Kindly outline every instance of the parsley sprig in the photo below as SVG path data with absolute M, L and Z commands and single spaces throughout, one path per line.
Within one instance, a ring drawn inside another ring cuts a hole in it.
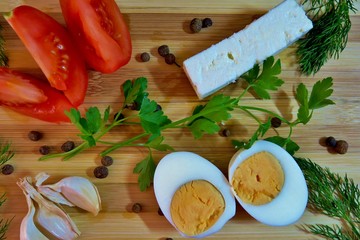
M 127 80 L 122 86 L 124 97 L 123 103 L 113 120 L 110 120 L 110 107 L 106 108 L 102 114 L 97 107 L 90 107 L 83 117 L 75 108 L 66 113 L 71 121 L 80 131 L 79 136 L 83 141 L 80 145 L 68 152 L 53 154 L 41 157 L 40 160 L 58 157 L 68 160 L 83 151 L 99 144 L 107 146 L 105 150 L 100 153 L 101 157 L 107 155 L 114 151 L 124 147 L 138 146 L 148 148 L 148 155 L 137 164 L 133 171 L 138 174 L 138 181 L 141 190 L 145 190 L 151 184 L 156 166 L 153 156 L 153 151 L 173 151 L 174 149 L 165 143 L 164 131 L 176 128 L 186 129 L 191 132 L 195 139 L 199 139 L 208 134 L 218 133 L 221 128 L 218 123 L 227 121 L 232 117 L 231 113 L 235 110 L 240 110 L 251 116 L 260 125 L 248 142 L 232 140 L 235 146 L 248 148 L 258 139 L 264 136 L 271 127 L 270 116 L 277 116 L 291 128 L 288 137 L 275 136 L 267 139 L 284 147 L 290 152 L 294 152 L 299 149 L 298 145 L 290 139 L 293 127 L 300 123 L 306 124 L 310 120 L 313 110 L 333 103 L 328 98 L 332 92 L 330 88 L 332 84 L 331 77 L 315 84 L 310 95 L 304 84 L 300 85 L 296 97 L 301 105 L 297 120 L 290 122 L 272 111 L 254 106 L 239 105 L 241 99 L 247 92 L 252 91 L 261 99 L 271 99 L 270 91 L 278 90 L 284 82 L 278 76 L 281 72 L 281 64 L 280 60 L 275 61 L 273 56 L 264 61 L 262 67 L 257 64 L 248 72 L 241 77 L 249 84 L 238 97 L 232 97 L 221 94 L 213 96 L 204 104 L 196 106 L 190 116 L 174 121 L 169 118 L 158 106 L 157 102 L 150 99 L 147 91 L 147 79 L 143 77 L 132 80 Z M 115 142 L 103 141 L 102 137 L 115 127 L 122 125 L 135 125 L 141 128 L 142 132 L 125 140 Z M 263 123 L 252 111 L 265 113 L 269 115 L 268 120 Z
M 331 172 L 328 168 L 324 168 L 308 159 L 302 158 L 295 158 L 305 177 L 309 191 L 308 207 L 314 212 L 319 213 L 338 219 L 341 223 L 341 225 L 312 224 L 303 226 L 310 232 L 328 239 L 351 240 L 360 239 L 360 190 L 358 185 L 346 175 L 343 177 L 338 174 Z
M 333 92 L 332 85 L 333 85 L 332 78 L 328 77 L 315 83 L 312 88 L 310 94 L 304 83 L 300 83 L 297 87 L 295 97 L 298 102 L 299 106 L 296 120 L 290 121 L 276 113 L 265 109 L 254 106 L 248 106 L 238 105 L 237 108 L 245 112 L 258 123 L 258 128 L 248 141 L 243 141 L 233 140 L 232 142 L 235 147 L 248 149 L 252 146 L 254 142 L 263 137 L 271 128 L 271 118 L 276 117 L 278 118 L 289 127 L 289 133 L 287 137 L 283 137 L 278 135 L 266 138 L 266 140 L 275 143 L 284 148 L 292 155 L 301 148 L 290 138 L 293 132 L 293 128 L 299 124 L 307 124 L 310 120 L 313 114 L 314 110 L 319 109 L 335 103 L 329 98 Z M 254 91 L 260 99 L 270 99 L 270 90 L 277 90 L 285 82 L 277 77 L 281 72 L 281 63 L 278 59 L 274 64 L 274 58 L 271 57 L 263 62 L 263 69 L 260 75 L 260 66 L 257 64 L 249 71 L 242 76 L 248 84 L 246 90 L 254 90 Z M 268 115 L 267 121 L 262 122 L 253 112 L 263 112 Z

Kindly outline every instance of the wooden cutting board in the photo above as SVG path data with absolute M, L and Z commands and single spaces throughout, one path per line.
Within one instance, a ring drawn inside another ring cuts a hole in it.
M 86 177 L 95 183 L 101 193 L 103 209 L 97 217 L 79 210 L 66 208 L 82 233 L 80 239 L 164 239 L 168 237 L 182 239 L 179 235 L 163 216 L 158 215 L 158 207 L 152 188 L 144 192 L 140 191 L 137 184 L 137 175 L 132 173 L 134 166 L 148 154 L 146 149 L 134 147 L 122 149 L 111 154 L 115 161 L 111 167 L 109 176 L 104 179 L 93 178 L 93 169 L 101 163 L 98 154 L 105 147 L 99 146 L 87 151 L 66 162 L 56 159 L 39 162 L 38 148 L 42 145 L 49 145 L 57 149 L 67 140 L 73 140 L 78 143 L 77 131 L 71 124 L 52 124 L 25 117 L 0 107 L 0 141 L 10 140 L 17 155 L 9 162 L 15 166 L 15 172 L 8 176 L 0 175 L 0 194 L 6 191 L 8 200 L 0 209 L 1 217 L 10 218 L 14 217 L 7 235 L 10 240 L 19 238 L 19 229 L 21 221 L 27 211 L 25 197 L 16 184 L 17 179 L 26 176 L 34 176 L 43 170 L 52 175 L 48 182 L 54 182 L 63 177 L 76 175 Z M 157 47 L 163 44 L 168 44 L 180 63 L 185 59 L 240 30 L 257 17 L 282 1 L 276 0 L 259 0 L 255 1 L 237 0 L 170 1 L 166 0 L 124 0 L 117 2 L 129 25 L 133 43 L 133 56 L 129 64 L 112 74 L 102 74 L 93 71 L 89 71 L 90 83 L 84 107 L 96 106 L 103 110 L 110 105 L 114 113 L 122 101 L 120 86 L 126 80 L 143 76 L 148 78 L 150 98 L 160 103 L 165 113 L 174 120 L 190 115 L 194 107 L 200 103 L 182 69 L 165 64 L 163 59 L 156 52 Z M 330 60 L 319 73 L 312 77 L 301 76 L 298 71 L 293 46 L 287 49 L 276 57 L 281 58 L 283 69 L 281 77 L 286 81 L 280 91 L 272 94 L 272 100 L 259 101 L 249 94 L 242 99 L 246 104 L 263 107 L 280 113 L 290 120 L 296 116 L 297 104 L 294 98 L 294 88 L 301 82 L 311 87 L 315 81 L 330 76 L 334 78 L 334 93 L 332 98 L 337 104 L 315 112 L 314 117 L 308 125 L 295 128 L 293 138 L 302 147 L 296 156 L 306 157 L 343 175 L 347 173 L 356 183 L 360 183 L 360 126 L 360 14 L 351 14 L 352 26 L 347 47 L 341 55 L 339 60 Z M 206 136 L 200 140 L 195 140 L 187 131 L 173 130 L 166 132 L 166 142 L 178 150 L 191 151 L 199 154 L 208 159 L 225 172 L 230 158 L 235 152 L 231 145 L 231 139 L 247 139 L 256 127 L 256 123 L 241 113 L 235 113 L 233 119 L 224 124 L 231 130 L 231 137 L 225 138 L 218 135 Z M 208 238 L 217 239 L 311 239 L 312 236 L 299 229 L 302 224 L 322 223 L 331 224 L 333 220 L 307 211 L 297 224 L 285 227 L 271 227 L 258 223 L 238 205 L 235 217 L 227 223 L 221 231 Z M 2 17 L 0 23 L 4 28 L 3 34 L 6 40 L 6 47 L 10 60 L 10 67 L 43 78 L 41 71 L 17 36 Z M 21 4 L 27 4 L 38 8 L 48 13 L 60 22 L 64 23 L 57 0 L 0 0 L 0 13 L 4 13 Z M 348 153 L 344 155 L 333 154 L 319 144 L 320 139 L 330 135 L 347 141 L 350 145 Z M 195 34 L 189 33 L 189 23 L 193 17 L 211 17 L 214 23 L 212 27 Z M 118 128 L 107 136 L 108 140 L 125 138 L 137 133 L 137 129 Z M 241 83 L 236 83 L 224 89 L 222 93 L 237 97 L 242 91 Z M 27 133 L 32 130 L 44 132 L 44 138 L 38 142 L 28 141 Z M 151 52 L 151 60 L 146 63 L 139 62 L 137 56 L 144 51 Z M 134 203 L 141 203 L 144 210 L 140 213 L 132 213 L 131 208 Z M 278 131 L 283 134 L 287 134 L 288 130 L 285 126 Z M 165 153 L 155 153 L 157 162 Z M 356 7 L 360 10 L 360 5 L 356 2 Z

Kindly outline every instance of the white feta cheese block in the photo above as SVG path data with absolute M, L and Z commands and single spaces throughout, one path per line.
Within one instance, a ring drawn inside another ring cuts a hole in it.
M 241 75 L 251 69 L 257 63 L 261 63 L 268 57 L 275 55 L 296 41 L 305 34 L 313 27 L 312 22 L 306 15 L 302 7 L 294 0 L 286 0 L 280 4 L 242 30 L 238 32 L 205 50 L 187 59 L 183 63 L 184 70 L 199 98 L 202 99 L 219 90 L 229 84 L 236 81 Z

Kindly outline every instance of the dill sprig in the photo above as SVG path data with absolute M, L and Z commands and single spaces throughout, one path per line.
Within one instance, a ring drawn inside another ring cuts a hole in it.
M 8 60 L 9 60 L 6 54 L 5 49 L 5 40 L 2 34 L 2 29 L 3 29 L 1 25 L 0 26 L 0 67 L 4 66 L 8 66 Z
M 307 11 L 308 16 L 313 19 L 313 29 L 310 30 L 304 38 L 299 40 L 298 43 L 297 53 L 299 60 L 300 70 L 307 75 L 316 74 L 324 64 L 331 58 L 338 59 L 341 53 L 346 47 L 348 40 L 348 34 L 351 28 L 351 22 L 349 14 L 351 10 L 354 14 L 357 10 L 354 6 L 354 0 L 304 0 L 302 4 L 305 5 L 307 4 L 311 6 Z
M 356 240 L 360 239 L 360 190 L 358 185 L 346 175 L 343 177 L 338 174 L 331 172 L 328 168 L 324 168 L 308 159 L 300 158 L 295 158 L 299 166 L 303 172 L 308 185 L 309 193 L 308 208 L 314 211 L 337 219 L 343 224 L 330 226 L 329 225 L 321 224 L 306 225 L 305 227 L 312 233 L 323 237 L 327 239 L 352 240 Z
M 1 166 L 11 159 L 14 155 L 14 152 L 10 149 L 11 145 L 10 143 L 5 143 L 4 145 L 0 144 L 0 166 Z
M 0 240 L 5 240 L 6 238 L 5 234 L 6 234 L 7 231 L 12 220 L 13 219 L 8 220 L 10 219 L 3 220 L 5 219 L 0 219 Z M 0 197 L 0 208 L 5 201 L 6 201 L 6 197 L 5 193 L 1 196 Z

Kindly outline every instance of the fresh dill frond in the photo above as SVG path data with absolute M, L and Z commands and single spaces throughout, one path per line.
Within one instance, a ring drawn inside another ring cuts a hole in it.
M 0 24 L 0 67 L 7 66 L 8 66 L 8 60 L 9 60 L 6 54 L 5 49 L 5 40 L 2 34 L 2 30 L 3 30 L 2 26 Z
M 308 186 L 309 192 L 308 206 L 312 211 L 319 213 L 338 219 L 341 223 L 341 225 L 334 225 L 314 224 L 304 226 L 312 233 L 324 237 L 327 239 L 352 240 L 356 240 L 360 239 L 360 190 L 358 185 L 346 175 L 343 177 L 338 174 L 332 172 L 327 168 L 323 168 L 309 159 L 299 158 L 294 158 L 303 172 Z
M 4 145 L 0 144 L 0 166 L 1 166 L 11 159 L 14 155 L 14 152 L 10 149 L 11 145 L 10 143 L 5 143 Z
M 313 20 L 313 27 L 304 38 L 299 40 L 298 43 L 297 53 L 299 60 L 299 64 L 301 72 L 307 75 L 316 74 L 326 62 L 331 58 L 338 59 L 341 53 L 346 47 L 348 40 L 348 34 L 351 28 L 350 12 L 356 12 L 357 10 L 354 5 L 354 0 L 306 0 L 301 4 L 306 5 L 306 4 L 311 6 L 307 11 L 308 16 Z
M 8 220 L 10 219 L 0 219 L 0 240 L 5 240 L 6 238 L 6 236 L 5 236 L 10 224 L 12 220 L 13 219 Z M 6 195 L 4 192 L 4 194 L 0 196 L 0 208 L 2 205 L 6 200 Z

